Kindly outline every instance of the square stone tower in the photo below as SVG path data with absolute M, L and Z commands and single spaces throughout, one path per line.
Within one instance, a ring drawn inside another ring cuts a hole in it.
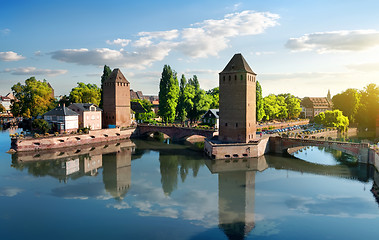
M 121 127 L 126 127 L 131 125 L 130 106 L 130 84 L 119 69 L 117 68 L 112 71 L 112 72 L 108 79 L 103 83 L 103 125 L 106 129 L 110 125 L 115 125 Z
M 242 55 L 239 53 L 234 55 L 222 72 L 219 73 L 219 121 L 219 140 L 226 142 L 230 142 L 247 143 L 255 138 L 256 134 L 256 75 L 252 70 Z

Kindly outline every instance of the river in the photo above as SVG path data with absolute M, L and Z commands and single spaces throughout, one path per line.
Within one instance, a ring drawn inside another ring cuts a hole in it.
M 378 201 L 373 192 L 379 192 L 374 180 L 379 178 L 376 170 L 367 165 L 356 163 L 353 158 L 332 150 L 309 147 L 295 154 L 297 158 L 269 155 L 256 159 L 211 161 L 202 154 L 185 145 L 136 140 L 99 146 L 89 146 L 76 150 L 11 155 L 5 152 L 10 148 L 9 131 L 2 131 L 0 135 L 0 238 L 5 240 L 12 239 L 288 239 L 375 239 L 379 234 L 379 212 Z

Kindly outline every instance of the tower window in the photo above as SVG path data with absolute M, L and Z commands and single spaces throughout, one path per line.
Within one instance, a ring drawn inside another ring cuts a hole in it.
M 238 127 L 238 123 L 236 123 L 235 126 Z
M 243 79 L 243 75 L 241 75 L 240 78 L 241 82 Z
M 225 83 L 225 76 L 223 76 L 223 80 Z
M 237 80 L 237 76 L 235 74 L 234 79 Z
M 231 81 L 231 76 L 229 74 L 229 81 Z
M 228 125 L 226 122 L 225 124 L 226 128 Z

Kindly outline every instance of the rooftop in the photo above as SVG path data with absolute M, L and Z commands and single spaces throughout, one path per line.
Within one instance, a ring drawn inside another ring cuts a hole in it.
M 243 72 L 247 72 L 256 75 L 252 70 L 244 58 L 241 53 L 236 53 L 232 58 L 221 73 L 226 73 Z
M 45 117 L 45 115 L 50 116 L 78 116 L 79 114 L 68 108 L 63 105 L 63 106 L 61 105 L 51 110 L 44 114 Z

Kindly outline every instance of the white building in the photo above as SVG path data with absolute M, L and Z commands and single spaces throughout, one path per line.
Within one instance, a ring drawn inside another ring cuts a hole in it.
M 79 118 L 79 114 L 75 112 L 68 108 L 63 104 L 63 106 L 59 106 L 52 110 L 51 110 L 43 115 L 44 120 L 45 120 L 51 124 L 52 126 L 53 131 L 60 132 L 60 133 L 67 132 L 71 132 L 75 131 L 76 132 L 79 126 L 78 127 Z

